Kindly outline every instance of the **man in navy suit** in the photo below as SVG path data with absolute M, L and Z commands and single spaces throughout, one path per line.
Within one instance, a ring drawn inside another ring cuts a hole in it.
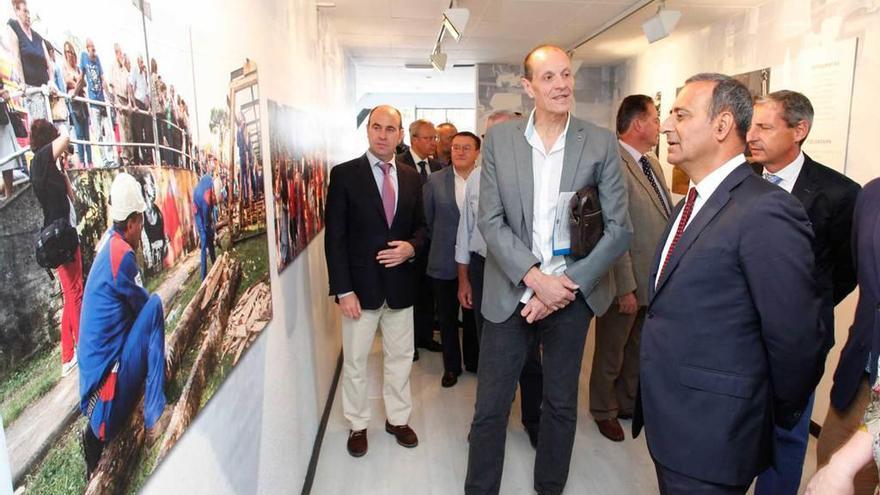
M 433 339 L 433 331 L 435 316 L 435 300 L 432 283 L 427 274 L 428 250 L 426 249 L 415 258 L 414 263 L 418 278 L 416 301 L 414 305 L 414 338 L 415 360 L 418 360 L 418 346 L 433 352 L 440 352 L 442 348 L 441 344 Z M 397 160 L 402 164 L 409 166 L 419 174 L 423 188 L 431 175 L 439 171 L 442 167 L 442 163 L 432 158 L 436 153 L 438 135 L 434 125 L 429 121 L 420 118 L 409 125 L 411 147 L 396 155 Z
M 796 198 L 752 173 L 742 153 L 752 114 L 752 98 L 746 86 L 722 74 L 699 74 L 687 80 L 661 130 L 668 141 L 668 161 L 684 170 L 692 180 L 687 197 L 672 213 L 673 219 L 660 241 L 649 280 L 649 300 L 641 343 L 640 397 L 633 426 L 634 436 L 645 426 L 649 450 L 655 463 L 660 491 L 662 495 L 691 494 L 745 494 L 754 477 L 766 469 L 771 461 L 774 423 L 790 429 L 797 423 L 820 376 L 824 347 L 811 243 L 812 233 L 806 213 Z
M 833 346 L 834 328 L 834 307 L 855 288 L 856 282 L 850 247 L 852 213 L 860 186 L 844 175 L 814 161 L 802 151 L 801 146 L 808 136 L 813 120 L 813 108 L 808 98 L 797 92 L 784 90 L 771 93 L 756 100 L 750 131 L 746 135 L 752 157 L 756 162 L 753 168 L 767 180 L 794 195 L 802 204 L 810 220 L 814 234 L 813 247 L 816 269 L 815 275 L 822 303 L 820 316 L 826 330 L 826 350 Z M 813 398 L 796 426 L 792 431 L 776 427 L 774 447 L 774 465 L 758 477 L 755 490 L 755 495 L 797 495 L 807 448 Z M 852 390 L 858 387 L 860 376 L 856 372 Z M 866 358 L 861 358 L 862 376 Z
M 367 126 L 369 149 L 360 157 L 332 168 L 327 196 L 325 246 L 331 295 L 335 296 L 342 314 L 343 366 L 342 392 L 343 412 L 351 427 L 347 448 L 352 457 L 360 457 L 367 453 L 367 429 L 370 419 L 370 409 L 367 394 L 367 361 L 377 328 L 381 325 L 384 354 L 384 376 L 383 395 L 386 415 L 385 430 L 395 436 L 398 444 L 410 448 L 418 445 L 418 438 L 408 424 L 412 407 L 409 377 L 413 358 L 413 307 L 416 277 L 411 259 L 425 247 L 425 225 L 419 176 L 413 169 L 395 164 L 394 150 L 402 133 L 400 112 L 391 106 L 378 106 L 371 111 Z

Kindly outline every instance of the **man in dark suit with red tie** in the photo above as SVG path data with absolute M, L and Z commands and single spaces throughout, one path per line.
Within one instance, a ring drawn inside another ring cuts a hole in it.
M 832 347 L 834 338 L 834 307 L 855 288 L 856 278 L 851 253 L 851 227 L 854 207 L 860 186 L 842 174 L 816 162 L 802 151 L 801 146 L 809 134 L 813 120 L 813 108 L 808 98 L 799 92 L 781 90 L 759 98 L 755 103 L 751 127 L 746 136 L 756 172 L 796 197 L 802 204 L 811 222 L 816 270 L 815 276 L 820 291 L 822 303 L 820 316 L 826 329 L 825 337 L 826 351 Z M 774 465 L 757 479 L 754 495 L 797 495 L 808 444 L 812 399 L 797 426 L 791 431 L 776 427 Z M 848 395 L 832 390 L 832 405 L 843 411 L 855 393 L 864 374 L 865 357 L 857 360 L 855 374 L 846 386 L 852 391 L 848 399 L 835 401 L 835 395 Z M 831 454 L 852 431 L 846 431 L 846 435 L 838 442 L 819 442 L 819 465 L 823 464 Z M 830 412 L 830 430 L 835 431 L 835 414 Z M 863 408 L 858 414 L 860 420 L 864 412 Z
M 419 176 L 411 168 L 396 166 L 394 151 L 402 132 L 400 112 L 391 106 L 378 106 L 371 111 L 367 126 L 369 149 L 363 156 L 332 168 L 326 208 L 325 250 L 329 275 L 330 295 L 335 296 L 342 314 L 343 353 L 344 357 L 342 388 L 343 413 L 351 426 L 347 447 L 351 456 L 360 457 L 367 453 L 367 427 L 371 418 L 367 392 L 367 361 L 377 328 L 381 325 L 384 353 L 384 380 L 383 393 L 386 416 L 385 430 L 395 436 L 398 444 L 410 448 L 418 445 L 418 438 L 408 424 L 412 407 L 409 378 L 413 355 L 413 307 L 416 277 L 411 260 L 425 248 L 425 225 Z
M 661 129 L 668 141 L 668 161 L 686 172 L 692 182 L 686 199 L 673 211 L 655 257 L 649 283 L 649 301 L 641 340 L 639 397 L 633 426 L 634 436 L 644 427 L 661 494 L 745 494 L 754 478 L 771 464 L 774 424 L 790 429 L 797 423 L 821 375 L 824 355 L 824 331 L 819 318 L 820 301 L 815 280 L 810 222 L 798 199 L 754 174 L 742 155 L 752 115 L 752 98 L 746 86 L 722 74 L 699 74 L 687 80 Z
M 425 251 L 417 256 L 414 262 L 418 277 L 416 301 L 414 307 L 414 339 L 415 359 L 418 360 L 418 348 L 421 347 L 433 352 L 442 352 L 442 345 L 433 339 L 433 330 L 435 318 L 435 300 L 432 283 L 426 273 L 427 269 L 428 248 Z M 442 164 L 431 157 L 436 154 L 437 138 L 437 132 L 432 122 L 422 119 L 410 123 L 409 130 L 411 146 L 404 152 L 396 154 L 396 159 L 402 164 L 409 166 L 419 174 L 423 188 L 429 176 L 442 168 Z

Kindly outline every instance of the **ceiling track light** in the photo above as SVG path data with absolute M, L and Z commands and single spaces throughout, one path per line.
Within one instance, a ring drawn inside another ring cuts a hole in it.
M 660 0 L 658 7 L 657 13 L 642 24 L 643 31 L 650 44 L 669 36 L 674 29 L 681 17 L 681 12 L 676 10 L 669 10 L 665 9 L 665 0 Z
M 450 34 L 456 42 L 460 41 L 469 20 L 469 9 L 453 7 L 453 1 L 450 1 L 449 8 L 445 9 L 443 13 L 443 19 L 436 43 L 429 58 L 431 65 L 437 70 L 443 72 L 445 68 L 448 55 L 442 52 L 442 41 L 445 33 Z
M 444 11 L 443 18 L 443 25 L 442 29 L 451 35 L 456 42 L 460 41 L 460 39 L 469 20 L 469 9 L 465 8 L 452 8 L 450 7 Z

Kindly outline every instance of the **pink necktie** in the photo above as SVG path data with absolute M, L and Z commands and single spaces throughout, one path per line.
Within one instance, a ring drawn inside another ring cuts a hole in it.
M 380 163 L 379 165 L 384 174 L 382 192 L 382 200 L 387 223 L 390 228 L 393 221 L 396 201 L 395 194 L 390 173 L 391 165 L 390 163 Z

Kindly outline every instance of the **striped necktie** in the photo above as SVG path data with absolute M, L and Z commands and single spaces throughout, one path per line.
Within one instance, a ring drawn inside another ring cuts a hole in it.
M 657 196 L 668 218 L 670 213 L 668 209 L 667 205 L 656 181 L 649 162 L 644 154 L 639 160 L 643 171 Z

